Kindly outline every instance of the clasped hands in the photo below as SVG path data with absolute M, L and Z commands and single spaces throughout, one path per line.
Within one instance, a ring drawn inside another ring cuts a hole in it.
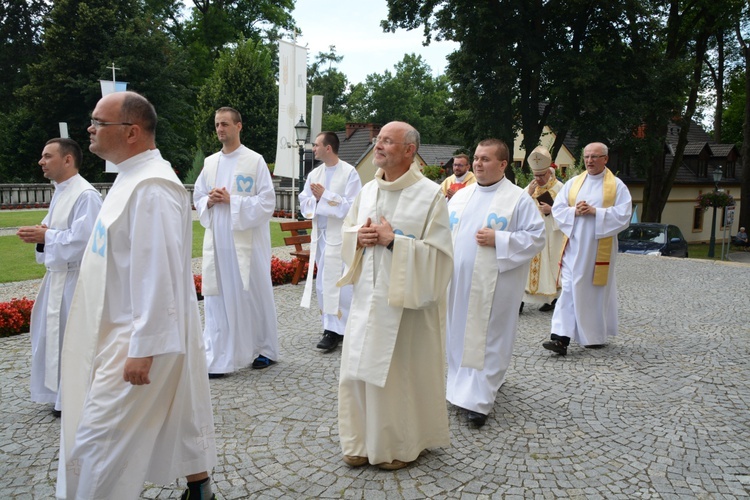
M 312 193 L 316 199 L 316 201 L 320 201 L 321 198 L 325 191 L 325 186 L 321 184 L 317 183 L 311 183 L 310 186 Z
M 209 192 L 207 205 L 209 209 L 214 205 L 224 203 L 230 203 L 230 194 L 224 186 L 220 188 L 214 188 Z
M 41 244 L 45 243 L 45 234 L 49 226 L 42 224 L 41 225 L 20 227 L 16 233 L 19 238 L 23 241 L 27 243 L 34 243 Z
M 381 216 L 379 224 L 373 224 L 370 218 L 359 228 L 357 235 L 357 247 L 373 247 L 376 245 L 388 246 L 395 238 L 395 234 L 390 224 L 385 218 Z
M 585 201 L 580 201 L 576 203 L 575 210 L 576 208 L 575 214 L 576 216 L 583 215 L 595 215 L 596 211 L 595 207 L 590 205 Z

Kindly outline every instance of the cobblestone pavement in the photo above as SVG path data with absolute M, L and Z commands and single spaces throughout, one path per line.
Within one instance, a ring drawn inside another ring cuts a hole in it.
M 276 287 L 282 354 L 281 363 L 263 371 L 245 369 L 223 379 L 211 380 L 219 457 L 213 477 L 218 498 L 349 498 L 354 499 L 479 498 L 747 498 L 750 494 L 750 387 L 748 307 L 750 265 L 744 264 L 621 255 L 617 264 L 620 306 L 620 335 L 601 351 L 572 346 L 564 359 L 540 348 L 548 335 L 550 315 L 528 306 L 522 315 L 512 367 L 485 427 L 479 430 L 468 428 L 465 417 L 449 407 L 452 447 L 426 451 L 414 465 L 398 472 L 385 472 L 373 467 L 351 469 L 342 463 L 337 434 L 337 379 L 340 351 L 324 355 L 313 349 L 321 332 L 317 312 L 298 308 L 302 285 Z M 0 339 L 0 474 L 4 479 L 4 498 L 51 498 L 56 475 L 59 425 L 47 406 L 29 402 L 29 336 Z M 145 485 L 143 498 L 179 498 L 185 479 L 164 487 Z

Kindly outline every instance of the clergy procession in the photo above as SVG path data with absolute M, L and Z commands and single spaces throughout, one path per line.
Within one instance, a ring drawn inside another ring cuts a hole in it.
M 449 408 L 471 429 L 480 429 L 505 402 L 497 397 L 510 369 L 524 302 L 542 304 L 540 311 L 554 311 L 538 355 L 549 349 L 562 362 L 572 341 L 586 348 L 603 348 L 618 331 L 618 305 L 615 274 L 617 235 L 631 221 L 631 197 L 625 185 L 607 168 L 608 150 L 601 142 L 584 147 L 585 171 L 562 184 L 548 151 L 540 145 L 528 157 L 534 181 L 520 187 L 506 177 L 511 155 L 507 144 L 495 138 L 480 141 L 472 155 L 455 155 L 452 175 L 440 186 L 423 175 L 414 159 L 420 146 L 420 132 L 407 123 L 395 121 L 384 125 L 373 142 L 375 177 L 362 185 L 356 169 L 338 157 L 339 139 L 334 132 L 322 132 L 313 138 L 313 152 L 320 165 L 310 172 L 299 197 L 301 215 L 312 221 L 310 260 L 316 267 L 299 291 L 301 307 L 311 308 L 314 291 L 323 336 L 309 356 L 330 356 L 341 345 L 339 370 L 324 377 L 338 400 L 338 435 L 343 463 L 352 468 L 371 465 L 388 472 L 406 468 L 431 450 L 451 447 Z M 228 106 L 216 109 L 214 125 L 222 149 L 205 159 L 192 199 L 156 146 L 156 110 L 146 98 L 132 91 L 103 96 L 91 114 L 89 150 L 116 165 L 119 173 L 103 203 L 96 189 L 78 175 L 82 151 L 71 139 L 52 139 L 45 145 L 39 165 L 56 187 L 49 212 L 39 226 L 19 228 L 22 241 L 36 244 L 37 261 L 47 268 L 32 315 L 31 400 L 51 405 L 61 424 L 56 496 L 62 499 L 138 499 L 145 483 L 166 484 L 185 476 L 183 499 L 216 499 L 210 474 L 217 464 L 214 418 L 209 380 L 244 374 L 243 370 L 285 370 L 284 352 L 280 352 L 277 309 L 270 274 L 271 253 L 270 222 L 275 206 L 274 188 L 265 158 L 244 145 L 241 112 Z M 192 208 L 203 228 L 203 322 L 191 279 Z

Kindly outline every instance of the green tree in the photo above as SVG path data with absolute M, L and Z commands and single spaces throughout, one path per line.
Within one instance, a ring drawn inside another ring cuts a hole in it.
M 194 84 L 200 85 L 210 73 L 214 63 L 223 50 L 243 39 L 271 42 L 278 40 L 280 29 L 291 31 L 296 29 L 291 12 L 294 8 L 294 0 L 192 0 L 191 17 L 181 26 L 173 26 L 172 32 L 190 52 L 192 80 Z M 168 7 L 162 10 L 167 17 L 171 11 Z
M 242 139 L 244 144 L 261 154 L 269 162 L 275 157 L 276 147 L 276 112 L 278 105 L 278 90 L 276 82 L 271 50 L 259 41 L 248 40 L 238 42 L 236 47 L 224 50 L 217 61 L 210 75 L 198 93 L 195 122 L 198 148 L 206 155 L 211 154 L 221 148 L 214 130 L 214 118 L 215 110 L 223 106 L 233 107 L 241 113 L 243 120 Z
M 450 137 L 450 131 L 446 129 L 444 118 L 449 112 L 451 94 L 446 75 L 433 77 L 429 65 L 417 54 L 406 54 L 402 60 L 395 65 L 395 74 L 387 70 L 382 74 L 371 74 L 366 77 L 365 83 L 353 86 L 347 100 L 347 110 L 352 120 L 373 122 L 383 124 L 393 120 L 407 121 L 420 131 L 423 142 L 447 142 Z
M 728 81 L 727 90 L 725 94 L 725 104 L 722 115 L 723 128 L 722 139 L 724 143 L 733 143 L 740 149 L 743 141 L 743 128 L 746 100 L 746 80 L 744 67 L 737 67 L 729 74 Z
M 189 149 L 191 128 L 183 125 L 190 122 L 192 94 L 186 85 L 188 64 L 181 49 L 170 41 L 157 21 L 139 0 L 58 0 L 54 5 L 45 21 L 43 38 L 44 52 L 37 62 L 29 66 L 29 83 L 17 93 L 24 107 L 15 122 L 6 123 L 6 133 L 19 139 L 19 147 L 0 142 L 0 164 L 8 162 L 16 166 L 19 172 L 34 172 L 30 179 L 41 180 L 36 163 L 45 140 L 59 135 L 57 122 L 67 122 L 70 135 L 84 147 L 84 162 L 81 171 L 90 180 L 104 180 L 103 162 L 87 151 L 89 118 L 90 114 L 101 95 L 98 79 L 111 80 L 111 70 L 107 67 L 113 63 L 119 68 L 117 80 L 129 82 L 129 88 L 141 92 L 153 102 L 160 117 L 157 133 L 158 144 L 164 155 L 179 170 L 188 170 L 192 156 Z
M 27 66 L 35 60 L 41 51 L 41 45 L 40 30 L 43 18 L 49 10 L 49 5 L 42 0 L 8 0 L 0 3 L 0 112 L 6 112 L 16 107 L 16 101 L 13 96 L 14 92 L 28 82 Z

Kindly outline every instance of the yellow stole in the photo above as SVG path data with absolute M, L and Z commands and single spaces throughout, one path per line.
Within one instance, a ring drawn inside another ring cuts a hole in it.
M 598 286 L 605 286 L 608 281 L 611 253 L 613 246 L 614 236 L 600 239 L 598 243 L 593 279 L 593 285 Z M 605 174 L 603 182 L 603 199 L 602 208 L 608 208 L 614 205 L 616 194 L 616 186 L 615 177 L 609 169 L 605 167 Z M 568 205 L 572 207 L 575 206 L 577 196 L 587 176 L 587 172 L 583 172 L 573 180 L 573 184 L 568 195 Z M 562 267 L 562 260 L 568 241 L 567 234 L 563 240 L 562 251 L 560 259 L 560 270 Z

